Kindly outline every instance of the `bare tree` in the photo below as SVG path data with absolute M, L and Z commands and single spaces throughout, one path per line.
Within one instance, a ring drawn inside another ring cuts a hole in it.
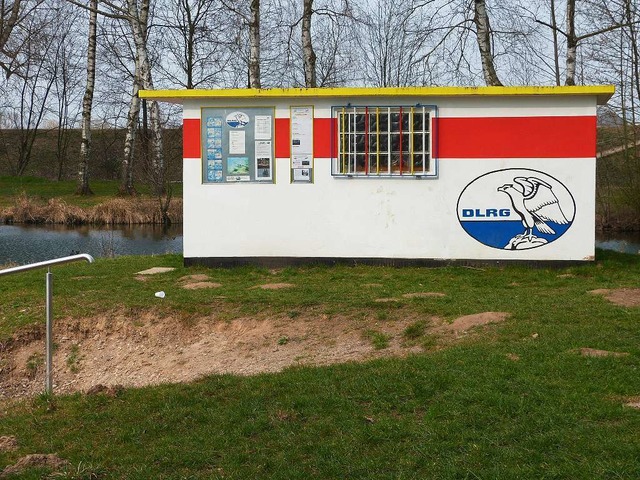
M 309 88 L 313 88 L 317 87 L 316 72 L 316 55 L 314 51 L 311 32 L 311 26 L 313 10 L 313 0 L 303 0 L 302 29 L 301 35 L 302 41 L 305 81 L 305 86 Z
M 218 0 L 169 0 L 166 7 L 160 11 L 157 27 L 163 29 L 161 47 L 166 53 L 166 61 L 158 61 L 158 66 L 164 78 L 173 84 L 189 89 L 224 85 L 228 67 L 236 55 L 228 48 L 230 44 L 229 39 L 233 37 L 228 12 Z
M 17 103 L 14 118 L 18 136 L 18 142 L 16 156 L 13 167 L 13 173 L 19 176 L 24 174 L 28 165 L 31 161 L 33 146 L 49 107 L 48 103 L 50 95 L 58 74 L 58 64 L 62 43 L 56 35 L 56 29 L 54 24 L 55 16 L 33 15 L 26 19 L 21 26 L 27 34 L 26 43 L 20 50 L 23 57 L 20 74 L 12 77 L 12 85 L 17 93 Z
M 248 69 L 247 73 L 248 77 L 248 87 L 257 89 L 261 88 L 262 83 L 261 78 L 261 5 L 260 0 L 249 0 L 249 11 L 237 8 L 233 3 L 228 0 L 221 0 L 223 5 L 230 11 L 237 15 L 248 29 L 249 54 L 248 57 Z M 238 36 L 238 40 L 242 37 Z
M 24 50 L 27 40 L 26 33 L 28 30 L 21 27 L 28 23 L 27 19 L 37 8 L 44 0 L 0 0 L 0 68 L 4 71 L 7 78 L 14 73 L 18 72 L 23 65 L 24 57 L 20 60 L 20 53 Z
M 78 17 L 78 12 L 71 11 L 68 5 L 62 3 L 60 7 L 61 11 L 58 32 L 60 46 L 54 72 L 55 77 L 52 94 L 54 98 L 53 102 L 56 116 L 56 156 L 58 169 L 57 174 L 57 180 L 62 180 L 64 173 L 64 168 L 69 156 L 69 148 L 72 136 L 71 132 L 75 125 L 78 117 L 78 102 L 81 90 L 80 84 L 81 60 L 75 40 L 75 32 L 71 29 Z
M 384 0 L 377 0 L 370 11 L 358 14 L 359 22 L 354 24 L 355 36 L 361 37 L 360 47 L 362 54 L 362 64 L 361 69 L 366 83 L 382 87 L 415 85 L 421 82 L 422 76 L 420 72 L 432 32 L 431 24 L 432 16 L 430 9 L 434 0 L 402 2 L 388 2 Z
M 474 0 L 474 23 L 476 27 L 476 35 L 481 61 L 483 74 L 485 82 L 488 86 L 502 86 L 495 69 L 492 48 L 491 28 L 485 2 L 485 0 Z
M 147 42 L 149 35 L 150 0 L 124 0 L 119 3 L 109 0 L 101 0 L 106 10 L 100 10 L 99 13 L 108 17 L 126 21 L 130 30 L 135 51 L 135 62 L 133 88 L 129 111 L 127 118 L 127 132 L 125 138 L 124 154 L 122 162 L 120 193 L 131 195 L 136 193 L 133 184 L 132 170 L 135 135 L 140 109 L 140 102 L 138 95 L 140 88 L 153 91 L 154 87 Z M 165 187 L 164 177 L 165 169 L 162 139 L 162 130 L 160 109 L 157 101 L 149 101 L 152 155 L 151 153 L 151 181 L 153 189 L 156 194 L 161 194 Z M 91 7 L 74 0 L 69 1 L 91 11 Z
M 87 54 L 86 81 L 86 87 L 82 104 L 82 123 L 79 167 L 78 174 L 78 181 L 76 193 L 80 195 L 94 195 L 89 184 L 89 167 L 91 155 L 91 121 L 94 91 L 95 87 L 96 63 L 96 49 L 98 4 L 98 0 L 90 0 L 89 23 Z

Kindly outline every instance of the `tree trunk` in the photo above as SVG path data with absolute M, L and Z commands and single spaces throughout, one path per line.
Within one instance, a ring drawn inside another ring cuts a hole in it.
M 476 36 L 481 58 L 483 74 L 485 82 L 488 86 L 502 86 L 495 69 L 491 43 L 491 32 L 488 14 L 487 15 L 485 0 L 474 0 L 474 22 L 476 26 Z
M 302 39 L 305 85 L 308 88 L 317 88 L 316 71 L 316 55 L 313 48 L 311 32 L 311 25 L 313 10 L 313 0 L 304 0 L 302 23 Z
M 76 194 L 83 195 L 92 195 L 93 193 L 89 185 L 89 166 L 91 151 L 91 125 L 92 105 L 95 82 L 96 58 L 97 6 L 98 8 L 98 0 L 91 0 L 90 5 L 87 63 L 87 70 L 86 89 L 83 99 L 82 122 L 82 127 L 80 153 L 80 159 Z
M 260 73 L 260 0 L 251 0 L 250 12 L 249 31 L 250 54 L 249 57 L 249 87 L 257 89 L 261 88 Z
M 136 193 L 133 189 L 132 174 L 133 148 L 135 137 L 135 129 L 139 118 L 140 102 L 138 95 L 139 89 L 154 90 L 147 50 L 147 27 L 149 8 L 149 0 L 141 0 L 139 12 L 136 0 L 127 0 L 128 8 L 128 18 L 132 32 L 136 53 L 134 89 L 127 122 L 127 134 L 125 140 L 125 157 L 123 161 L 121 184 L 121 193 Z M 159 195 L 163 193 L 165 168 L 164 161 L 160 110 L 157 101 L 149 101 L 152 156 L 150 172 L 152 187 L 155 194 Z
M 119 193 L 122 195 L 135 195 L 136 191 L 133 185 L 133 166 L 134 150 L 136 130 L 140 107 L 140 100 L 138 96 L 139 87 L 138 78 L 138 69 L 136 68 L 135 78 L 134 78 L 132 95 L 128 113 L 124 149 L 124 155 L 121 168 Z
M 551 19 L 553 42 L 554 66 L 554 70 L 556 86 L 560 86 L 561 84 L 560 72 L 559 59 L 559 51 L 558 34 L 556 14 L 555 5 L 555 0 L 551 0 Z
M 578 40 L 575 31 L 575 0 L 567 0 L 567 8 L 566 12 L 567 18 L 567 29 L 566 34 L 567 42 L 566 65 L 566 70 L 565 85 L 571 86 L 575 85 L 575 76 L 576 66 L 577 48 Z

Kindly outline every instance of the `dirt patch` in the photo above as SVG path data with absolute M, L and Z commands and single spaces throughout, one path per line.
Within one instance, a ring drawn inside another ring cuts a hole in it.
M 402 297 L 407 298 L 419 298 L 438 297 L 442 297 L 447 296 L 443 293 L 439 292 L 415 292 L 413 293 L 407 293 L 402 295 Z
M 69 465 L 70 463 L 54 454 L 30 454 L 18 460 L 16 464 L 6 467 L 0 474 L 0 478 L 18 474 L 29 468 L 47 468 L 55 471 L 63 468 Z
M 639 409 L 640 409 L 640 397 L 627 398 L 624 404 L 626 406 L 630 408 Z
M 620 289 L 599 289 L 590 291 L 589 293 L 597 295 L 601 295 L 614 304 L 627 307 L 636 307 L 640 306 L 640 288 L 622 288 Z
M 218 288 L 222 286 L 222 284 L 213 282 L 202 281 L 200 282 L 187 283 L 183 285 L 182 286 L 183 289 L 193 290 L 197 289 Z
M 467 315 L 458 318 L 450 324 L 446 324 L 440 327 L 441 330 L 449 330 L 456 334 L 460 334 L 479 326 L 501 322 L 508 318 L 509 313 L 503 312 L 483 312 L 483 313 Z
M 173 271 L 176 269 L 173 267 L 154 267 L 149 269 L 138 272 L 136 272 L 136 275 L 153 275 Z
M 253 317 L 222 321 L 214 315 L 184 322 L 172 317 L 162 317 L 149 313 L 120 313 L 83 320 L 60 319 L 56 321 L 55 341 L 57 345 L 53 365 L 54 389 L 56 393 L 82 392 L 117 396 L 121 388 L 166 383 L 188 382 L 210 374 L 226 374 L 251 375 L 266 372 L 276 372 L 295 365 L 324 365 L 394 356 L 399 357 L 423 351 L 421 346 L 407 343 L 402 332 L 418 320 L 426 322 L 425 335 L 433 335 L 439 345 L 450 344 L 472 327 L 505 320 L 507 313 L 491 312 L 463 317 L 446 326 L 440 318 L 408 316 L 395 320 L 380 321 L 371 317 L 354 319 L 338 315 L 330 316 L 309 311 L 292 318 L 285 313 L 277 315 L 264 314 Z M 44 384 L 44 345 L 42 331 L 15 339 L 0 355 L 0 361 L 6 366 L 0 373 L 0 397 L 32 396 L 42 392 Z M 375 331 L 388 338 L 388 345 L 378 350 L 364 332 Z
M 16 450 L 18 445 L 16 437 L 12 436 L 0 436 L 0 452 L 7 452 Z
M 273 290 L 284 289 L 294 287 L 294 285 L 289 283 L 268 283 L 270 284 L 265 284 L 252 287 L 253 288 L 259 288 L 265 290 Z
M 397 298 L 378 298 L 374 300 L 374 301 L 378 303 L 383 303 L 398 302 L 401 300 Z
M 618 352 L 602 350 L 590 348 L 580 348 L 579 351 L 580 355 L 587 357 L 625 357 L 630 355 L 626 352 Z
M 205 274 L 196 274 L 192 275 L 189 275 L 179 278 L 179 281 L 184 282 L 198 282 L 207 281 L 209 280 L 209 276 Z
M 506 353 L 506 358 L 510 360 L 515 362 L 520 360 L 521 357 L 517 354 L 513 353 L 508 353 L 507 355 Z

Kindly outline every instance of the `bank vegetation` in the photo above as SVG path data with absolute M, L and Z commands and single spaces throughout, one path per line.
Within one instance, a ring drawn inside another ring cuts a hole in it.
M 52 198 L 45 200 L 23 194 L 15 198 L 14 204 L 0 209 L 0 221 L 6 224 L 21 223 L 25 224 L 108 225 L 161 224 L 182 223 L 182 199 L 176 198 L 169 201 L 167 206 L 165 199 L 143 196 L 122 198 L 114 197 L 96 205 L 85 207 L 71 204 L 60 198 Z

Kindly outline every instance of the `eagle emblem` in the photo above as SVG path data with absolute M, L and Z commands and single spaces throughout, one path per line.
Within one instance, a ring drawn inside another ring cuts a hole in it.
M 498 187 L 497 191 L 507 194 L 515 211 L 520 218 L 525 231 L 511 238 L 504 248 L 512 250 L 518 250 L 532 248 L 546 244 L 547 240 L 534 234 L 534 229 L 543 234 L 554 235 L 556 232 L 548 222 L 554 223 L 558 225 L 565 225 L 570 223 L 563 211 L 557 197 L 553 191 L 553 187 L 545 181 L 535 176 L 525 177 L 520 176 L 513 178 L 513 183 L 508 183 Z

